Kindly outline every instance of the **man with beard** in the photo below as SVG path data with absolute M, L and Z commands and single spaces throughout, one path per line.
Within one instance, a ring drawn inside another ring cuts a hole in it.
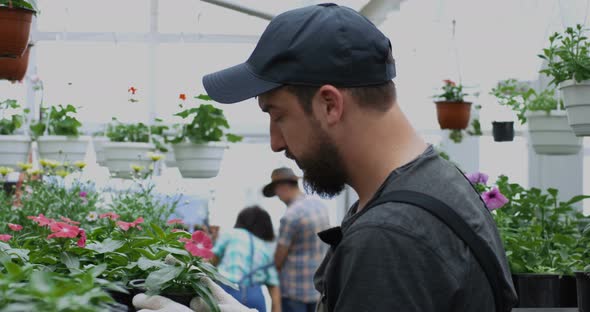
M 268 197 L 277 196 L 288 208 L 280 222 L 279 234 L 274 258 L 276 267 L 279 272 L 282 301 L 282 312 L 314 312 L 319 298 L 319 292 L 314 288 L 313 279 L 313 274 L 320 264 L 329 246 L 322 242 L 316 234 L 329 228 L 329 214 L 324 204 L 319 200 L 303 194 L 298 185 L 298 178 L 290 168 L 283 167 L 272 170 L 271 181 L 263 189 L 263 196 Z
M 210 97 L 221 103 L 233 103 L 257 96 L 260 108 L 270 116 L 270 141 L 273 152 L 283 151 L 303 170 L 305 187 L 321 195 L 334 197 L 348 184 L 357 192 L 359 199 L 349 210 L 340 227 L 319 234 L 331 247 L 314 278 L 316 289 L 322 293 L 317 311 L 357 312 L 414 311 L 443 312 L 447 311 L 478 312 L 509 311 L 517 300 L 504 250 L 493 219 L 479 195 L 463 174 L 449 162 L 443 159 L 419 136 L 401 110 L 392 80 L 396 74 L 390 41 L 368 20 L 353 10 L 333 4 L 320 4 L 286 12 L 275 17 L 265 30 L 252 54 L 245 63 L 205 76 L 202 81 Z M 399 198 L 392 200 L 392 194 L 406 194 L 404 201 Z M 227 296 L 215 291 L 223 305 Z M 232 303 L 233 311 L 244 311 Z

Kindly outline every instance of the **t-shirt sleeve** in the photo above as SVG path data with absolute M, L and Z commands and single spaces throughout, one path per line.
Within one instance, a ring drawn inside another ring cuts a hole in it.
M 265 284 L 271 286 L 278 286 L 279 284 L 279 280 L 278 273 L 275 266 L 273 265 L 267 269 L 267 279 Z
M 458 293 L 457 289 L 459 284 L 454 276 L 450 274 L 446 267 L 445 260 L 441 258 L 421 240 L 401 230 L 384 229 L 377 226 L 370 226 L 357 230 L 340 243 L 333 256 L 334 273 L 338 275 L 330 279 L 339 282 L 330 285 L 328 296 L 336 290 L 337 296 L 334 311 L 344 312 L 371 311 L 377 312 L 404 311 L 439 312 L 451 308 Z M 444 308 L 438 305 L 442 302 L 449 302 Z
M 299 228 L 299 222 L 297 217 L 293 214 L 287 214 L 280 219 L 279 235 L 278 240 L 277 239 L 278 244 L 285 246 L 290 246 Z
M 218 258 L 222 258 L 225 252 L 226 247 L 231 239 L 231 234 L 229 233 L 221 233 L 217 239 L 213 248 L 212 251 Z

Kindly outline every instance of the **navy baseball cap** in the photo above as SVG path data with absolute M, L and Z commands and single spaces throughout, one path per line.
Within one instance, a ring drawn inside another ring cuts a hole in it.
M 395 78 L 396 72 L 389 39 L 369 20 L 351 8 L 327 3 L 287 11 L 273 18 L 261 36 L 254 50 L 246 62 L 208 75 L 203 76 L 203 84 L 208 95 L 214 100 L 220 103 L 234 103 L 248 99 L 284 85 L 319 86 L 329 84 L 339 87 L 358 87 L 382 84 Z

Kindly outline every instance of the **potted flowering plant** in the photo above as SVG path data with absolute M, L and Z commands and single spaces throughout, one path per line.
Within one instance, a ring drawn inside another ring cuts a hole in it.
M 464 97 L 469 95 L 463 92 L 463 87 L 461 84 L 457 84 L 451 80 L 443 80 L 444 83 L 441 90 L 444 92 L 433 97 L 439 101 L 435 101 L 437 108 L 437 117 L 441 129 L 465 129 L 468 125 L 470 119 L 471 105 L 473 103 L 464 101 Z
M 565 155 L 576 154 L 580 151 L 582 144 L 582 140 L 576 137 L 567 123 L 567 117 L 564 111 L 560 111 L 563 107 L 563 103 L 555 98 L 555 90 L 550 88 L 538 92 L 523 82 L 520 82 L 515 79 L 508 79 L 499 82 L 496 87 L 491 90 L 491 94 L 496 97 L 500 105 L 508 106 L 517 113 L 517 117 L 521 124 L 528 123 L 528 131 L 531 143 L 536 154 L 551 155 Z
M 76 119 L 77 108 L 70 104 L 65 106 L 61 104 L 57 106 L 53 106 L 49 109 L 45 107 L 41 109 L 41 119 L 29 126 L 35 140 L 37 141 L 39 153 L 41 158 L 61 161 L 74 162 L 84 160 L 87 148 L 91 137 L 82 135 L 79 129 L 83 125 Z
M 548 189 L 546 193 L 536 188 L 527 189 L 516 183 L 510 183 L 506 176 L 500 176 L 493 187 L 487 185 L 488 176 L 482 173 L 466 175 L 488 206 L 497 225 L 504 245 L 519 298 L 519 307 L 569 307 L 576 306 L 575 287 L 575 280 L 572 273 L 578 265 L 581 257 L 579 239 L 580 235 L 579 224 L 581 215 L 572 205 L 590 196 L 576 196 L 565 202 L 558 201 L 558 189 Z
M 12 99 L 8 99 L 0 103 L 0 166 L 16 169 L 16 166 L 18 162 L 26 163 L 29 155 L 31 138 L 27 135 L 22 134 L 18 135 L 16 133 L 22 126 L 25 119 L 25 114 L 29 112 L 29 110 L 25 109 L 20 113 L 11 114 L 9 118 L 7 115 L 20 109 L 20 106 L 16 100 Z
M 566 29 L 564 34 L 556 33 L 549 37 L 550 44 L 548 48 L 543 49 L 543 54 L 538 56 L 547 61 L 547 67 L 539 72 L 547 75 L 552 78 L 551 83 L 558 87 L 561 92 L 567 114 L 569 124 L 577 136 L 590 136 L 590 92 L 590 42 L 584 33 L 586 30 L 579 23 L 575 28 L 569 27 Z
M 224 128 L 229 128 L 229 125 L 224 115 L 222 110 L 210 104 L 203 103 L 196 107 L 184 109 L 175 115 L 185 119 L 189 119 L 188 123 L 183 124 L 181 131 L 175 136 L 167 141 L 172 142 L 177 165 L 183 177 L 188 178 L 210 178 L 216 176 L 219 171 L 224 151 L 228 145 L 222 141 L 233 142 L 239 142 L 243 137 L 224 132 Z M 204 101 L 212 101 L 208 95 L 202 94 L 194 98 Z M 180 98 L 183 102 L 186 98 L 182 93 Z M 180 108 L 184 108 L 184 104 L 180 104 Z
M 36 1 L 32 0 L 0 0 L 0 57 L 9 57 L 13 58 L 22 56 L 27 48 L 31 26 L 32 18 L 37 12 Z
M 108 143 L 103 140 L 95 140 L 95 148 L 97 155 L 101 155 L 104 159 L 104 164 L 109 170 L 114 175 L 121 178 L 130 178 L 133 172 L 139 167 L 147 168 L 155 160 L 149 155 L 157 149 L 163 152 L 167 151 L 164 142 L 163 132 L 167 127 L 161 124 L 161 120 L 157 119 L 155 125 L 147 125 L 143 122 L 126 124 L 120 122 L 115 117 L 107 127 L 106 136 L 110 141 Z M 130 95 L 129 102 L 135 102 L 139 101 L 135 97 L 137 90 L 135 87 L 130 87 L 128 91 Z

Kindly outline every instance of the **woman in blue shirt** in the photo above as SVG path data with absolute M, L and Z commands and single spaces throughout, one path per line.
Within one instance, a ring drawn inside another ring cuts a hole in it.
M 239 291 L 221 284 L 225 291 L 229 293 L 247 307 L 256 309 L 261 312 L 266 312 L 266 305 L 262 292 L 261 285 L 267 285 L 272 304 L 272 312 L 281 312 L 281 295 L 280 295 L 278 274 L 274 265 L 274 243 L 274 233 L 271 219 L 268 213 L 258 206 L 252 206 L 244 209 L 239 213 L 235 226 L 230 231 L 221 234 L 215 243 L 213 250 L 215 257 L 212 262 L 218 264 L 218 271 L 233 282 L 239 285 Z

